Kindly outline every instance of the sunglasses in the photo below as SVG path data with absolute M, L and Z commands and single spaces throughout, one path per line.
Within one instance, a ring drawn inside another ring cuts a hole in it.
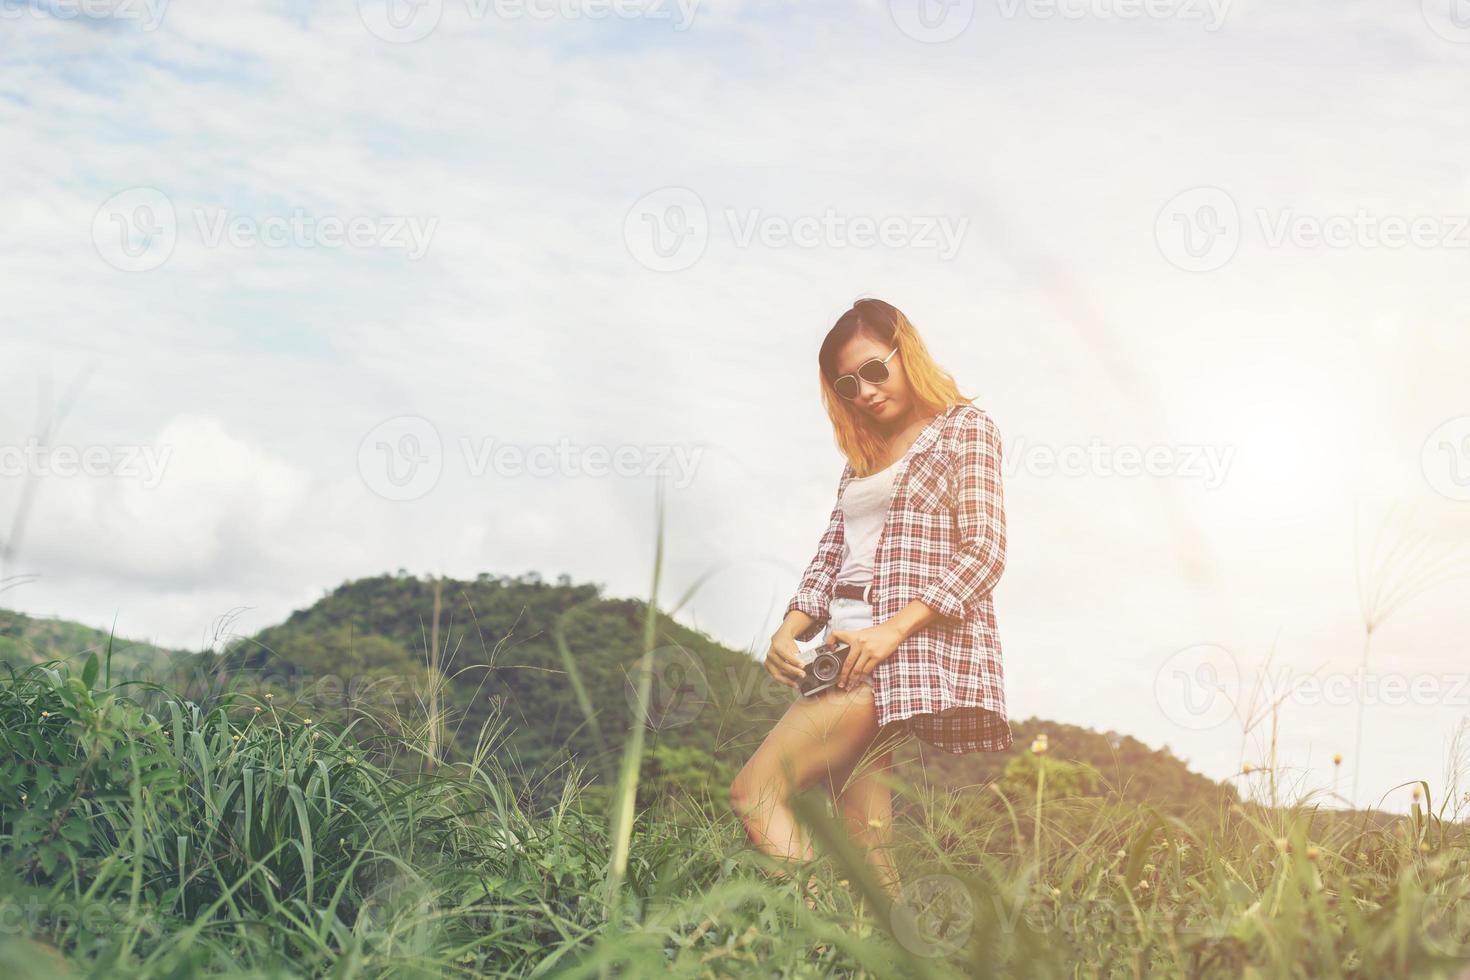
M 858 367 L 856 373 L 843 375 L 833 380 L 833 387 L 840 396 L 847 400 L 856 398 L 860 390 L 860 379 L 875 385 L 884 384 L 891 376 L 886 362 L 899 352 L 896 346 L 887 357 L 881 358 L 874 357 L 866 361 Z

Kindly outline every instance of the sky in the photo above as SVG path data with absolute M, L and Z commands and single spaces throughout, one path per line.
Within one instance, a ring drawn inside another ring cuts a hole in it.
M 700 584 L 678 619 L 761 656 L 829 515 L 843 462 L 818 395 L 815 353 L 833 320 L 863 295 L 894 302 L 1002 434 L 1009 544 L 996 599 L 1010 712 L 1129 734 L 1258 795 L 1273 764 L 1284 797 L 1326 793 L 1403 811 L 1414 779 L 1453 793 L 1451 739 L 1470 711 L 1466 566 L 1470 556 L 1470 126 L 1463 108 L 1470 61 L 1470 5 L 1461 0 L 878 0 L 842 5 L 716 0 L 383 0 L 186 5 L 154 0 L 0 1 L 0 539 L 8 548 L 0 604 L 178 647 L 207 647 L 227 615 L 242 634 L 274 624 L 346 580 L 404 569 L 419 575 L 567 575 L 617 596 L 649 596 L 663 482 L 664 604 Z

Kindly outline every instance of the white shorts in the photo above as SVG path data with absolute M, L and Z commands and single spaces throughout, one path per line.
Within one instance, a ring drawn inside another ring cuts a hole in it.
M 830 642 L 832 630 L 854 630 L 873 626 L 872 609 L 866 600 L 841 597 L 834 597 L 829 606 L 829 622 L 821 640 L 823 644 Z M 871 684 L 871 674 L 854 678 L 859 682 Z
M 840 597 L 834 597 L 829 606 L 829 622 L 822 642 L 827 642 L 832 630 L 849 630 L 865 628 L 873 625 L 872 611 L 869 603 L 865 600 Z

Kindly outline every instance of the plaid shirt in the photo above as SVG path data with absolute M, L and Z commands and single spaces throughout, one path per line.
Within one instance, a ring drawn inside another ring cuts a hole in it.
M 940 615 L 900 643 L 893 655 L 875 667 L 871 676 L 880 726 L 900 722 L 923 740 L 949 753 L 1004 751 L 1013 741 L 1006 714 L 1001 653 L 991 593 L 1004 567 L 1005 529 L 1001 475 L 1001 442 L 996 425 L 982 409 L 962 402 L 949 407 L 922 430 L 897 465 L 892 498 L 874 553 L 871 597 L 874 624 L 881 624 L 917 598 Z M 801 610 L 815 621 L 797 639 L 809 641 L 825 626 L 845 545 L 841 496 L 854 472 L 850 463 L 844 466 L 829 523 L 786 611 Z

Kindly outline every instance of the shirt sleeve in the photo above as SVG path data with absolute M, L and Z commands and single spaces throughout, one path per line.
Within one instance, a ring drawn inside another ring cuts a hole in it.
M 828 524 L 819 541 L 816 553 L 805 569 L 796 592 L 786 607 L 786 611 L 799 610 L 815 620 L 812 625 L 797 635 L 797 639 L 804 642 L 816 637 L 827 623 L 835 583 L 835 576 L 839 570 L 845 540 L 843 517 L 840 498 L 831 513 Z
M 1002 446 L 998 430 L 986 412 L 979 410 L 965 414 L 958 447 L 950 466 L 949 481 L 954 490 L 954 511 L 959 544 L 942 573 L 924 589 L 918 598 L 946 618 L 965 619 L 975 613 L 982 599 L 991 593 L 1004 568 L 1006 536 L 1001 469 Z

